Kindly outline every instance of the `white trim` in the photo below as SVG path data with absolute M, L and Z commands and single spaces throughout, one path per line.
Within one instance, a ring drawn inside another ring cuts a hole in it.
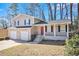
M 69 27 L 67 23 L 67 36 L 69 39 Z
M 54 37 L 56 37 L 56 24 L 54 24 Z

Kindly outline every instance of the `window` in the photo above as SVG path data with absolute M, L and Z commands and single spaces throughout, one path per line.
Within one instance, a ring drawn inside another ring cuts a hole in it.
M 30 24 L 30 18 L 29 20 L 29 26 Z
M 51 32 L 53 32 L 53 26 L 51 26 Z
M 17 25 L 19 25 L 19 21 L 17 21 Z
M 65 25 L 65 29 L 67 33 L 67 25 Z
M 58 32 L 60 32 L 60 25 L 58 25 Z
M 26 25 L 26 20 L 24 20 L 24 25 Z
M 47 26 L 45 26 L 45 32 L 47 32 Z

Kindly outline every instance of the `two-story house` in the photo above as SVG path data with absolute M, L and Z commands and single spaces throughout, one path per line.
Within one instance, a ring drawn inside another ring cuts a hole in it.
M 51 40 L 64 40 L 68 38 L 69 36 L 69 26 L 71 23 L 71 21 L 69 20 L 56 20 L 48 22 L 45 22 L 45 21 L 35 17 L 28 15 L 24 14 L 20 14 L 18 15 L 11 20 L 11 24 L 12 26 L 8 28 L 8 32 L 9 32 L 8 36 L 12 39 L 22 40 L 29 41 L 31 40 L 32 35 L 36 35 L 36 36 L 40 35 L 44 37 L 44 39 Z

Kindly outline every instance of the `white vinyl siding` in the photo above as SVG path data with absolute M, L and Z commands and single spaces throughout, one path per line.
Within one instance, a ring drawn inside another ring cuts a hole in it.
M 20 25 L 20 21 L 18 20 L 14 22 L 15 24 L 15 26 L 19 26 Z

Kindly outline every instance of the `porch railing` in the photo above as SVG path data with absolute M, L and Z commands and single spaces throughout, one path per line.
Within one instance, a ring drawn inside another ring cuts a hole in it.
M 56 36 L 67 36 L 67 32 L 56 32 Z M 52 32 L 45 32 L 45 35 L 48 36 L 54 36 L 54 33 Z

